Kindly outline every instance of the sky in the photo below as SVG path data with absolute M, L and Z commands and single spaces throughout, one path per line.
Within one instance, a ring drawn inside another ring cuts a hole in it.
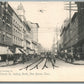
M 40 27 L 39 26 L 38 35 L 38 39 L 39 43 L 41 43 L 44 48 L 50 49 L 53 43 L 53 40 L 56 34 L 56 31 L 60 29 L 63 24 L 64 20 L 69 16 L 69 12 L 65 10 L 64 11 L 65 4 L 64 6 L 65 2 L 61 1 L 62 2 L 58 1 L 52 1 L 54 2 L 50 1 L 48 1 L 42 2 L 44 1 L 37 2 L 39 1 L 34 2 L 33 0 L 33 2 L 29 1 L 22 1 L 20 2 L 22 3 L 25 10 L 25 16 L 27 21 L 32 21 L 30 22 L 38 23 Z M 10 7 L 17 8 L 17 6 L 21 3 L 19 2 L 11 1 L 13 2 L 9 2 L 9 4 L 12 6 Z M 40 12 L 40 10 L 43 10 L 43 12 Z

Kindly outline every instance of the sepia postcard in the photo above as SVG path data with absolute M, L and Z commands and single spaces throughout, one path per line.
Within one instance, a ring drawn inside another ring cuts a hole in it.
M 82 1 L 0 1 L 0 82 L 84 82 L 84 2 Z

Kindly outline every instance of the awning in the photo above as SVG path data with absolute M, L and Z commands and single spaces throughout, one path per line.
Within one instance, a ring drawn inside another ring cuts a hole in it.
M 28 46 L 27 49 L 31 50 Z
M 16 48 L 16 52 L 14 53 L 18 54 L 22 54 L 22 52 L 18 49 L 20 48 Z
M 12 51 L 11 52 L 9 48 L 8 50 L 8 54 L 13 54 Z
M 25 50 L 21 49 L 19 49 L 22 53 L 28 55 L 28 54 Z
M 37 42 L 33 41 L 32 43 L 35 45 L 37 45 Z
M 30 49 L 29 54 L 34 54 L 35 52 L 35 50 L 34 49 Z
M 11 50 L 7 47 L 4 47 L 0 46 L 0 54 L 13 54 Z

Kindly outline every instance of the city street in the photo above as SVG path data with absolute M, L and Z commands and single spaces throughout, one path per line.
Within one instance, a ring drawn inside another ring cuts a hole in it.
M 32 64 L 33 65 L 29 66 L 28 70 L 30 67 L 30 69 L 34 67 L 34 66 L 38 64 L 38 68 L 38 69 L 42 69 L 45 63 L 46 59 L 43 59 L 41 63 L 40 61 L 42 60 L 38 61 L 39 58 L 33 58 L 32 60 L 28 61 L 23 64 L 24 63 L 17 63 L 14 65 L 13 66 L 13 61 L 9 61 L 9 65 L 6 64 L 6 62 L 2 62 L 0 63 L 0 67 L 7 68 L 5 67 L 10 68 L 14 68 L 23 70 L 20 68 L 23 68 L 27 66 L 28 65 Z M 82 60 L 76 61 L 75 60 L 73 64 L 69 63 L 66 62 L 57 58 L 56 61 L 54 69 L 61 68 L 65 68 L 68 67 L 68 68 L 72 67 L 70 68 L 75 67 L 83 67 L 84 65 L 84 61 Z M 47 68 L 45 66 L 44 69 L 48 69 L 53 68 L 52 63 L 49 61 L 48 60 L 46 64 Z M 33 68 L 36 69 L 37 69 L 37 68 Z M 35 62 L 37 63 L 34 63 Z M 39 64 L 39 62 L 40 62 L 40 63 Z
M 27 62 L 23 64 L 21 64 L 23 63 L 10 66 L 7 66 L 2 68 L 2 66 L 0 70 L 3 70 L 1 69 L 6 70 L 11 70 L 10 74 L 11 73 L 14 74 L 12 73 L 17 73 L 17 77 L 21 78 L 20 77 L 19 75 L 24 74 L 24 81 L 45 81 L 49 80 L 47 81 L 55 81 L 60 82 L 58 81 L 63 82 L 69 81 L 67 82 L 72 81 L 72 82 L 76 81 L 82 81 L 84 80 L 83 75 L 84 77 L 83 71 L 84 73 L 84 65 L 76 65 L 64 62 L 64 61 L 57 59 L 56 63 L 55 64 L 56 67 L 54 67 L 54 70 L 51 63 L 49 62 L 47 62 L 47 69 L 46 67 L 43 69 L 42 69 L 44 65 L 46 60 L 44 58 L 44 62 L 43 60 L 38 66 L 38 70 L 37 68 L 32 69 L 38 62 L 28 68 L 27 67 L 27 71 L 25 67 L 36 61 L 38 59 L 34 59 L 34 60 Z M 84 62 L 82 61 L 77 62 L 77 61 L 74 63 L 81 63 L 83 64 Z M 40 76 L 39 75 L 41 76 L 39 77 L 42 77 L 43 80 L 40 80 L 42 79 L 38 77 Z M 27 79 L 27 77 L 29 78 L 30 79 Z M 16 80 L 19 81 L 19 80 L 20 79 Z M 29 76 L 30 76 L 30 78 L 28 77 Z M 45 78 L 43 77 L 46 76 Z M 32 76 L 32 80 L 31 78 Z M 39 80 L 37 79 L 39 78 L 39 79 Z M 13 78 L 12 80 L 14 80 Z M 33 70 L 30 70 L 31 69 Z
M 71 68 L 74 67 L 74 68 L 78 67 L 76 68 L 81 67 L 83 68 L 84 67 L 83 63 L 84 65 L 84 62 L 83 61 L 79 61 L 78 63 L 78 61 L 74 62 L 74 64 L 67 63 L 62 60 L 58 59 L 57 60 L 55 64 L 56 68 L 55 66 L 54 69 L 61 68 Z M 23 63 L 10 66 L 6 66 L 10 68 L 15 68 L 19 69 L 23 68 L 28 65 L 32 64 L 34 61 L 33 62 L 31 61 L 27 62 L 26 61 L 23 65 Z M 38 69 L 42 69 L 42 68 L 45 63 L 45 58 L 38 66 Z M 44 69 L 48 69 L 52 68 L 53 69 L 51 62 L 47 62 L 47 64 L 46 64 L 48 68 L 45 67 Z M 38 62 L 29 67 L 30 68 L 34 67 L 37 63 L 38 64 L 39 60 Z M 36 69 L 36 68 L 35 67 L 35 69 Z
M 30 1 L 23 2 L 17 1 L 19 2 L 14 1 L 14 2 L 9 1 L 7 2 L 2 2 L 1 0 L 0 5 L 0 82 L 6 81 L 8 82 L 12 81 L 17 82 L 41 82 L 39 81 L 46 82 L 73 82 L 79 82 L 84 81 L 84 9 L 84 2 L 77 2 L 73 1 L 67 2 L 43 2 L 28 2 Z M 65 60 L 67 61 L 65 63 L 64 59 Z

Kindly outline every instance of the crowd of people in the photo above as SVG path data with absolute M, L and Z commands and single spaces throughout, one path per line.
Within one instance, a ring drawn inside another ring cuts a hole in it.
M 62 51 L 58 52 L 58 56 L 60 59 L 64 59 L 66 63 L 67 62 L 71 62 L 72 63 L 76 60 L 80 60 L 80 54 L 77 52 L 73 51 L 69 51 L 69 53 L 66 49 L 65 51 Z
M 8 65 L 8 61 L 12 60 L 13 62 L 13 64 L 19 63 L 23 63 L 24 65 L 24 63 L 33 59 L 35 58 L 39 59 L 37 58 L 45 58 L 47 62 L 48 62 L 48 61 L 52 63 L 52 65 L 53 67 L 56 62 L 56 59 L 59 58 L 59 59 L 63 59 L 66 61 L 64 62 L 69 62 L 73 63 L 75 59 L 79 60 L 80 58 L 79 54 L 78 56 L 77 53 L 73 52 L 75 53 L 63 51 L 59 51 L 61 52 L 57 52 L 57 54 L 53 54 L 52 52 L 42 52 L 39 54 L 33 53 L 35 54 L 30 54 L 26 55 L 25 53 L 21 54 L 15 54 L 12 56 L 7 56 L 5 61 L 6 61 Z

